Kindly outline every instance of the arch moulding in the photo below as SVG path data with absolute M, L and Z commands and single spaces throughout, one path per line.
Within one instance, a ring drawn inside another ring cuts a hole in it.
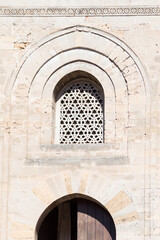
M 83 26 L 75 26 L 60 30 L 46 37 L 30 47 L 29 46 L 26 53 L 18 62 L 12 75 L 12 76 L 6 85 L 5 93 L 10 96 L 13 91 L 13 87 L 15 89 L 15 84 L 23 82 L 24 78 L 28 81 L 28 88 L 31 89 L 32 84 L 37 74 L 44 67 L 48 67 L 45 65 L 56 57 L 59 57 L 59 55 L 71 50 L 78 49 L 83 49 L 87 51 L 98 54 L 97 59 L 97 65 L 99 65 L 98 60 L 98 56 L 105 56 L 106 66 L 108 61 L 112 62 L 122 73 L 127 84 L 132 80 L 139 82 L 141 82 L 142 86 L 145 90 L 146 94 L 149 94 L 149 90 L 148 81 L 144 70 L 142 65 L 140 61 L 134 52 L 123 42 L 119 39 L 112 35 L 100 30 L 94 28 Z M 59 68 L 62 65 L 57 62 Z M 84 59 L 86 57 L 83 55 Z M 77 55 L 77 60 L 79 58 Z
M 10 96 L 12 105 L 11 120 L 18 120 L 17 107 L 23 109 L 24 121 L 28 135 L 27 147 L 27 158 L 30 158 L 29 150 L 29 146 L 33 147 L 36 142 L 34 149 L 38 156 L 42 150 L 41 146 L 45 144 L 53 144 L 52 135 L 53 129 L 53 113 L 52 98 L 55 86 L 61 78 L 72 71 L 80 70 L 85 71 L 95 76 L 102 86 L 105 94 L 105 109 L 106 113 L 105 126 L 105 132 L 107 137 L 104 142 L 113 145 L 116 150 L 118 145 L 120 150 L 119 155 L 127 156 L 127 131 L 137 124 L 134 124 L 135 115 L 137 111 L 141 114 L 140 118 L 145 119 L 146 113 L 146 98 L 149 94 L 149 88 L 147 79 L 141 63 L 137 57 L 129 47 L 123 42 L 110 34 L 94 28 L 82 26 L 74 26 L 56 32 L 48 36 L 29 48 L 17 65 L 10 80 L 7 84 L 5 90 L 5 95 Z M 143 127 L 137 130 L 143 135 L 145 127 L 145 122 Z M 123 143 L 120 139 L 123 133 Z M 34 131 L 29 131 L 31 126 Z

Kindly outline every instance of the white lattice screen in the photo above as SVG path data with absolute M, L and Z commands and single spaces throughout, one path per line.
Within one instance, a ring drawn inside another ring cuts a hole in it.
M 100 91 L 98 87 L 93 84 L 89 82 L 81 81 L 73 81 L 73 83 L 67 86 L 61 95 L 60 100 L 60 126 L 59 143 L 64 144 L 75 144 L 96 143 L 103 143 L 103 113 L 104 97 L 102 91 Z

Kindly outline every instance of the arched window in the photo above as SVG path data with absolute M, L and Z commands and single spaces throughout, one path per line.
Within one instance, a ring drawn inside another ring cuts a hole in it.
M 56 101 L 56 138 L 58 143 L 63 144 L 75 144 L 98 143 L 103 143 L 104 135 L 104 95 L 102 90 L 100 86 L 92 80 L 84 78 L 76 79 L 68 83 L 62 88 L 57 96 Z

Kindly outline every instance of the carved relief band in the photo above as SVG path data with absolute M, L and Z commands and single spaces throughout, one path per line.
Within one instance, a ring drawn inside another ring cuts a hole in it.
M 21 17 L 26 16 L 37 16 L 44 17 L 42 16 L 55 17 L 74 17 L 79 16 L 77 17 L 86 16 L 90 17 L 99 16 L 137 16 L 135 15 L 142 16 L 159 16 L 160 14 L 160 7 L 156 6 L 145 7 L 141 6 L 130 6 L 128 7 L 82 7 L 84 8 L 76 7 L 69 7 L 71 8 L 65 7 L 61 8 L 63 7 L 45 8 L 47 7 L 41 8 L 3 8 L 5 7 L 0 8 L 0 17 L 8 17 L 13 16 L 11 17 L 17 16 Z

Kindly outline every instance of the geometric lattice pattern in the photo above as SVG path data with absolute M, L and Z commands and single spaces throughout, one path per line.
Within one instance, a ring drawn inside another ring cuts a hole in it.
M 102 92 L 94 85 L 89 82 L 80 81 L 80 82 L 77 81 L 67 87 L 63 93 L 60 99 L 60 137 L 59 142 L 62 144 L 76 144 L 97 143 L 103 143 L 103 113 L 104 97 Z

